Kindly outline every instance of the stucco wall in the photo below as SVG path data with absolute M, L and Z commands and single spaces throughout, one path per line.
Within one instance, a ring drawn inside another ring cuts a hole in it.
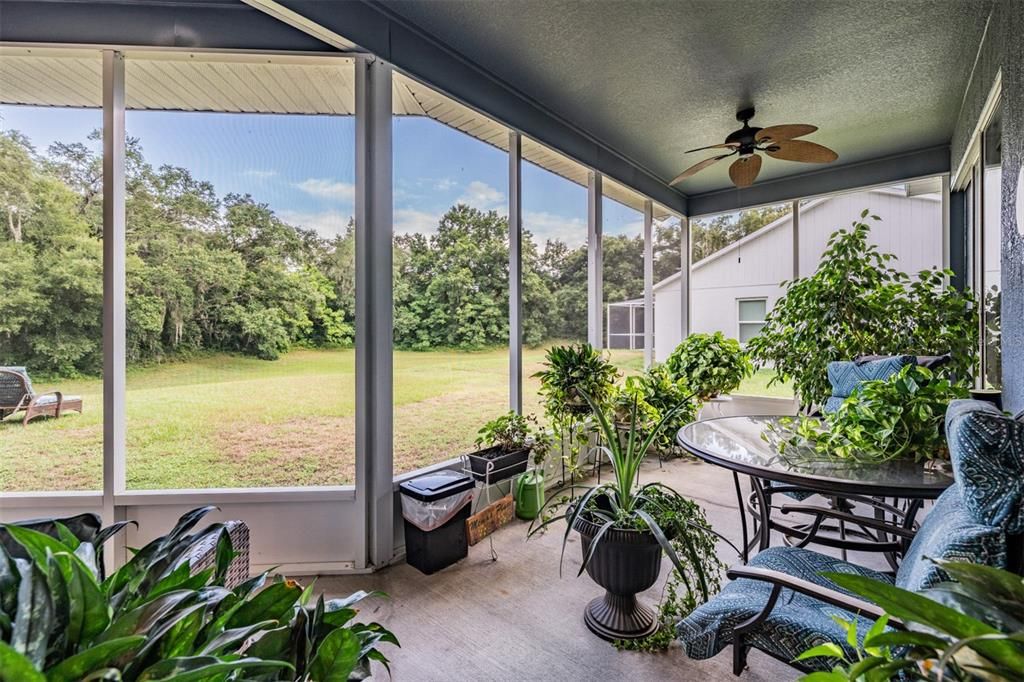
M 1001 41 L 1005 49 L 1002 59 L 1003 106 L 1002 157 L 1002 330 L 1004 402 L 1007 408 L 1014 411 L 1024 409 L 1024 226 L 1019 210 L 1023 213 L 1020 194 L 1024 192 L 1024 0 L 1002 0 L 1000 7 L 1002 37 Z

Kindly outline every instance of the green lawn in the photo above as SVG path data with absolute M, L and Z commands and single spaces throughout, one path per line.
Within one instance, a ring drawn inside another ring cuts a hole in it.
M 128 489 L 294 486 L 346 484 L 354 480 L 354 353 L 350 350 L 296 350 L 273 362 L 224 355 L 130 370 L 127 381 L 127 435 L 126 474 Z M 481 424 L 507 410 L 508 359 L 505 351 L 472 352 L 395 352 L 395 471 L 407 471 L 469 451 Z M 54 384 L 38 383 L 38 391 L 59 390 L 84 397 L 84 412 L 53 420 L 36 420 L 24 429 L 14 416 L 0 424 L 0 491 L 95 490 L 102 488 L 102 383 L 98 380 L 65 380 Z M 641 365 L 640 353 L 616 352 L 612 358 L 629 373 Z M 541 368 L 543 349 L 526 350 L 523 362 L 527 376 Z M 536 380 L 526 379 L 526 409 L 537 411 Z
M 128 489 L 341 485 L 354 481 L 354 353 L 350 350 L 296 350 L 273 362 L 223 355 L 130 370 L 127 381 L 127 437 L 126 472 Z M 479 426 L 507 410 L 508 359 L 505 350 L 478 352 L 395 352 L 395 472 L 409 471 L 471 450 Z M 102 383 L 98 380 L 69 380 L 36 386 L 39 391 L 57 390 L 83 396 L 85 411 L 55 420 L 36 420 L 25 429 L 14 416 L 0 424 L 0 491 L 95 490 L 102 488 Z M 529 376 L 541 368 L 544 349 L 527 349 L 524 354 L 524 409 L 541 414 L 537 380 Z M 766 388 L 768 374 L 760 372 L 745 382 L 737 394 L 792 396 L 787 386 Z M 642 353 L 613 350 L 611 360 L 627 374 L 641 370 Z
M 766 369 L 759 369 L 752 376 L 745 379 L 734 393 L 736 395 L 765 396 L 793 399 L 794 394 L 791 382 L 777 383 L 771 386 L 768 385 L 773 373 Z

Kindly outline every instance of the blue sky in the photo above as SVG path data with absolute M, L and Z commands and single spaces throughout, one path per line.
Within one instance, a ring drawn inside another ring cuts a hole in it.
M 146 160 L 155 166 L 169 164 L 188 168 L 196 178 L 211 181 L 220 197 L 229 192 L 248 193 L 271 206 L 284 220 L 330 235 L 342 231 L 352 213 L 354 190 L 354 120 L 348 117 L 128 111 L 126 125 L 128 136 L 140 138 Z M 458 201 L 482 209 L 507 213 L 507 159 L 505 153 L 428 118 L 395 118 L 394 139 L 394 212 L 396 232 L 432 232 L 444 211 Z M 524 226 L 540 239 L 561 238 L 574 246 L 586 242 L 586 190 L 533 165 L 524 163 L 523 176 Z M 22 131 L 42 153 L 53 141 L 84 142 L 90 131 L 103 125 L 100 110 L 0 106 L 0 126 Z M 604 225 L 605 234 L 640 234 L 641 214 L 605 198 Z

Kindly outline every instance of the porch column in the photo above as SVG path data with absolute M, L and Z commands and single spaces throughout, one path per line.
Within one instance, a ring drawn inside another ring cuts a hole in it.
M 509 230 L 509 409 L 521 415 L 522 409 L 522 239 L 521 198 L 521 134 L 510 130 L 508 155 L 509 163 L 508 220 Z
M 393 386 L 392 336 L 393 316 L 392 251 L 392 66 L 379 58 L 355 60 L 356 178 L 355 212 L 356 234 L 356 496 L 365 515 L 366 551 L 362 553 L 368 566 L 380 568 L 390 563 L 394 556 L 393 509 Z
M 644 330 L 643 335 L 643 356 L 645 368 L 651 367 L 654 357 L 654 345 L 653 322 L 654 309 L 653 292 L 654 276 L 653 253 L 653 202 L 649 199 L 644 202 L 643 222 L 644 292 L 643 315 Z
M 601 174 L 590 171 L 588 181 L 588 328 L 588 342 L 596 348 L 603 348 L 603 322 L 604 316 L 603 293 L 603 271 L 602 228 L 603 224 L 602 209 L 603 182 Z
M 798 279 L 800 275 L 800 269 L 799 265 L 800 255 L 800 211 L 799 200 L 794 200 L 791 205 L 792 241 L 792 280 Z
M 691 289 L 690 285 L 691 263 L 690 221 L 688 217 L 681 217 L 680 222 L 680 316 L 680 340 L 684 339 L 690 334 L 691 324 L 690 316 L 691 312 Z
M 125 120 L 125 66 L 123 52 L 106 49 L 103 53 L 102 79 L 103 129 L 102 192 L 103 198 L 103 235 L 102 244 L 103 278 L 102 339 L 103 351 L 103 522 L 108 525 L 118 520 L 113 499 L 125 486 L 125 455 L 126 433 L 125 405 L 126 367 L 126 267 L 125 159 L 126 149 Z M 119 535 L 113 549 L 106 557 L 107 569 L 124 560 L 123 535 Z

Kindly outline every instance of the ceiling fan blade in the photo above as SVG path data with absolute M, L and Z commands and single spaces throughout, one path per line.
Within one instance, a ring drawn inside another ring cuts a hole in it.
M 688 153 L 710 149 L 722 148 L 726 148 L 735 149 L 739 147 L 739 143 L 722 143 L 724 144 L 719 144 L 702 147 L 689 150 L 683 153 Z
M 668 184 L 675 184 L 693 175 L 718 161 L 734 154 L 735 152 L 731 153 L 712 157 L 703 160 L 685 170 L 678 176 Z
M 788 140 L 810 134 L 818 130 L 816 126 L 805 124 L 783 124 L 785 125 L 770 126 L 762 129 L 756 133 L 755 140 L 760 143 L 762 142 Z
M 829 163 L 838 159 L 838 154 L 831 149 L 815 143 L 799 140 L 782 140 L 771 144 L 763 151 L 773 158 L 792 161 L 811 163 Z
M 760 156 L 754 155 L 742 157 L 738 159 L 730 166 L 729 171 L 730 178 L 737 187 L 746 187 L 751 185 L 755 180 L 761 168 L 762 160 Z

